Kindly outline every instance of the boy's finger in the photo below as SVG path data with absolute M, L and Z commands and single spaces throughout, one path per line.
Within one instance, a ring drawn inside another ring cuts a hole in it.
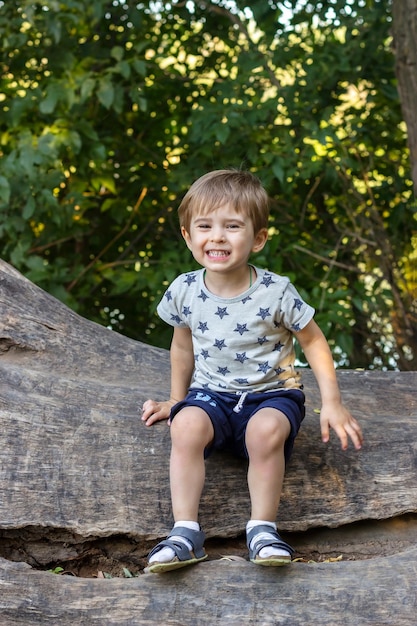
M 328 424 L 322 424 L 321 427 L 321 432 L 322 440 L 324 443 L 328 443 L 330 437 L 329 428 Z
M 347 431 L 354 445 L 357 450 L 361 449 L 363 441 L 363 437 L 362 432 L 358 424 L 354 424 L 348 428 L 347 427 Z

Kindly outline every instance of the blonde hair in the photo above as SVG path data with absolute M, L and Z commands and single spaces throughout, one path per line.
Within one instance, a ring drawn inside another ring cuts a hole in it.
M 212 171 L 202 176 L 193 183 L 184 197 L 179 207 L 178 212 L 180 224 L 188 233 L 192 217 L 196 215 L 203 215 L 213 211 L 225 204 L 230 204 L 237 213 L 242 213 L 251 219 L 255 234 L 268 227 L 269 205 L 269 199 L 267 193 L 259 179 L 254 175 L 247 171 L 228 169 Z

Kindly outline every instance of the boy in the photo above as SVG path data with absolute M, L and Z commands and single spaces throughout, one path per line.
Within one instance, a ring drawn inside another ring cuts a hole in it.
M 331 353 L 325 337 L 313 319 L 314 309 L 305 302 L 287 278 L 248 264 L 249 255 L 262 250 L 267 240 L 269 207 L 268 196 L 258 179 L 247 171 L 219 170 L 208 173 L 194 182 L 180 204 L 179 213 L 181 232 L 189 249 L 202 269 L 178 276 L 169 287 L 157 308 L 159 316 L 174 328 L 170 352 L 171 364 L 171 394 L 169 400 L 162 402 L 147 400 L 143 406 L 142 419 L 148 427 L 156 421 L 169 418 L 171 433 L 170 486 L 175 525 L 167 539 L 159 543 L 149 554 L 147 572 L 161 573 L 207 559 L 204 549 L 204 534 L 198 525 L 198 509 L 205 478 L 205 459 L 212 450 L 226 448 L 249 460 L 247 477 L 251 503 L 251 516 L 246 529 L 250 561 L 260 565 L 279 566 L 289 563 L 294 551 L 278 534 L 275 522 L 284 478 L 285 465 L 290 456 L 295 438 L 305 414 L 303 393 L 299 375 L 294 368 L 293 336 L 298 340 L 317 380 L 322 402 L 320 422 L 323 442 L 328 442 L 330 426 L 337 432 L 343 450 L 347 448 L 349 436 L 357 450 L 362 444 L 361 427 L 342 404 Z

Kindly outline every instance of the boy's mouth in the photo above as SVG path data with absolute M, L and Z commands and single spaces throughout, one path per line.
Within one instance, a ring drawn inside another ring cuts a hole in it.
M 205 253 L 210 257 L 215 258 L 225 258 L 229 256 L 230 254 L 230 252 L 223 250 L 209 250 Z

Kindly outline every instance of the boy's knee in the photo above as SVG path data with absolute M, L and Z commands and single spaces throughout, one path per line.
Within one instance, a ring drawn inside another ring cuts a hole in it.
M 172 440 L 180 439 L 182 441 L 201 441 L 203 445 L 207 445 L 211 440 L 213 436 L 213 429 L 211 421 L 206 413 L 197 407 L 187 407 L 176 414 L 170 426 Z
M 289 422 L 285 415 L 277 412 L 270 414 L 256 415 L 249 421 L 246 433 L 246 443 L 248 450 L 252 447 L 260 447 L 264 449 L 276 449 L 283 447 L 290 433 L 291 429 Z

